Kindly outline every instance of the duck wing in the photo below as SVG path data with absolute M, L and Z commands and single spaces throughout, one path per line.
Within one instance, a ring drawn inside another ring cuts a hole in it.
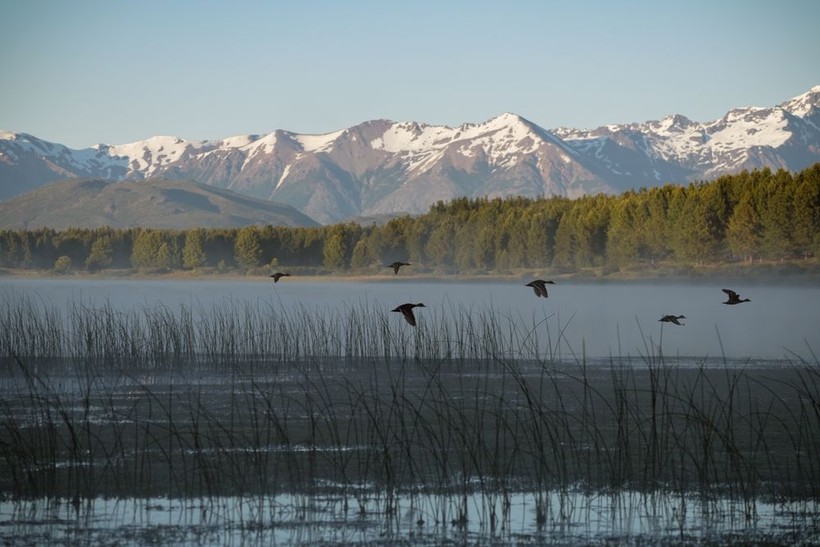
M 415 305 L 408 304 L 404 304 L 390 311 L 396 312 L 400 312 L 408 323 L 412 326 L 416 326 L 416 322 L 414 314 L 412 309 Z
M 416 322 L 414 314 L 411 308 L 403 308 L 401 311 L 404 317 L 410 325 L 415 327 L 416 326 Z
M 540 280 L 535 280 L 525 285 L 532 287 L 535 294 L 539 297 L 548 297 L 546 286 L 544 281 Z

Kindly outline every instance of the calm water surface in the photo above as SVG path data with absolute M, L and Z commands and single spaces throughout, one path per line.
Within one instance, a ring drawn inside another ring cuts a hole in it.
M 411 545 L 645 545 L 816 544 L 820 537 L 817 517 L 806 518 L 806 511 L 816 511 L 815 503 L 758 503 L 752 518 L 745 518 L 743 508 L 722 499 L 707 505 L 695 497 L 679 496 L 659 497 L 630 493 L 608 496 L 572 492 L 566 495 L 549 494 L 547 521 L 537 525 L 533 497 L 515 493 L 506 507 L 500 498 L 489 500 L 472 494 L 466 498 L 419 495 L 402 499 L 392 514 L 382 514 L 378 503 L 369 503 L 366 514 L 343 509 L 341 499 L 331 496 L 308 500 L 297 497 L 182 499 L 154 498 L 142 500 L 97 499 L 80 507 L 51 500 L 18 503 L 0 502 L 0 523 L 7 519 L 10 525 L 0 528 L 0 536 L 7 544 L 116 545 L 388 545 L 392 544 Z M 465 500 L 468 518 L 463 526 L 445 522 Z M 489 518 L 493 510 L 499 516 L 495 522 Z
M 528 323 L 541 322 L 554 341 L 563 330 L 561 353 L 566 357 L 586 355 L 595 358 L 645 355 L 650 341 L 656 346 L 662 341 L 664 354 L 702 358 L 727 357 L 735 359 L 805 359 L 813 363 L 820 348 L 820 287 L 757 282 L 735 283 L 729 286 L 752 301 L 736 306 L 723 305 L 725 281 L 701 281 L 693 283 L 651 282 L 562 282 L 550 287 L 549 299 L 537 298 L 523 282 L 420 282 L 401 278 L 375 281 L 332 281 L 292 277 L 274 284 L 269 280 L 148 280 L 0 279 L 0 303 L 23 294 L 59 306 L 80 302 L 92 305 L 109 304 L 115 308 L 132 309 L 162 305 L 174 309 L 183 305 L 204 310 L 217 306 L 264 305 L 272 310 L 317 309 L 343 309 L 362 305 L 386 312 L 405 302 L 424 302 L 429 309 L 417 311 L 419 322 L 428 317 L 492 313 Z M 686 315 L 685 326 L 658 323 L 658 319 L 665 314 Z M 398 314 L 390 315 L 397 328 L 408 328 Z

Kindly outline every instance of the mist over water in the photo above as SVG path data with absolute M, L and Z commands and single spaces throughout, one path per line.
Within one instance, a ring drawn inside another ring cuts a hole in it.
M 820 349 L 820 287 L 758 281 L 732 282 L 709 280 L 667 282 L 561 281 L 549 287 L 549 299 L 539 298 L 524 283 L 530 280 L 494 282 L 418 281 L 403 278 L 368 281 L 342 281 L 292 277 L 273 284 L 270 279 L 226 280 L 192 280 L 0 279 L 0 299 L 4 302 L 23 296 L 57 307 L 80 303 L 90 307 L 109 305 L 115 309 L 129 310 L 164 306 L 173 311 L 183 306 L 207 311 L 215 306 L 227 308 L 249 304 L 268 306 L 272 313 L 301 309 L 318 310 L 342 310 L 363 305 L 387 313 L 399 304 L 424 302 L 427 307 L 416 314 L 420 323 L 438 316 L 491 312 L 527 324 L 538 324 L 555 344 L 562 358 L 640 357 L 662 346 L 665 357 L 752 359 L 796 359 L 795 354 L 813 363 Z M 734 306 L 726 305 L 722 288 L 730 288 L 752 301 Z M 665 314 L 685 315 L 684 326 L 657 322 Z M 410 328 L 397 313 L 390 315 L 396 329 Z

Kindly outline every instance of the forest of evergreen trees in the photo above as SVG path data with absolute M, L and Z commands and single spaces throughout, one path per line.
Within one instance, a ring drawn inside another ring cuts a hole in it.
M 820 163 L 799 173 L 763 169 L 683 186 L 674 185 L 631 191 L 617 196 L 599 195 L 577 199 L 557 198 L 460 199 L 434 205 L 426 215 L 396 218 L 379 227 L 348 223 L 316 228 L 253 226 L 236 229 L 198 229 L 182 231 L 138 228 L 132 229 L 0 230 L 0 268 L 52 270 L 59 273 L 125 268 L 151 273 L 175 270 L 260 271 L 276 267 L 304 273 L 384 273 L 385 265 L 400 258 L 414 264 L 413 272 L 474 274 L 481 273 L 505 274 L 515 269 L 539 269 L 570 273 L 594 267 L 612 271 L 651 267 L 659 264 L 692 266 L 718 263 L 805 259 L 820 256 Z

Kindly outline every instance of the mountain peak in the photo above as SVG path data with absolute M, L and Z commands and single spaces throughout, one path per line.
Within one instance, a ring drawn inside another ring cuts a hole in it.
M 650 126 L 660 134 L 671 134 L 680 133 L 688 130 L 697 125 L 697 124 L 685 116 L 678 114 L 672 114 L 665 117 L 658 122 L 651 122 Z
M 820 110 L 820 85 L 812 87 L 810 90 L 787 101 L 778 105 L 784 110 L 796 116 L 802 117 L 806 117 Z
M 518 114 L 509 112 L 505 112 L 480 123 L 474 123 L 464 124 L 458 129 L 467 130 L 472 130 L 478 128 L 491 131 L 500 129 L 523 127 L 531 128 L 535 125 Z
M 490 119 L 487 123 L 495 123 L 509 125 L 509 124 L 524 123 L 527 121 L 522 117 L 517 114 L 509 112 L 505 112 Z

